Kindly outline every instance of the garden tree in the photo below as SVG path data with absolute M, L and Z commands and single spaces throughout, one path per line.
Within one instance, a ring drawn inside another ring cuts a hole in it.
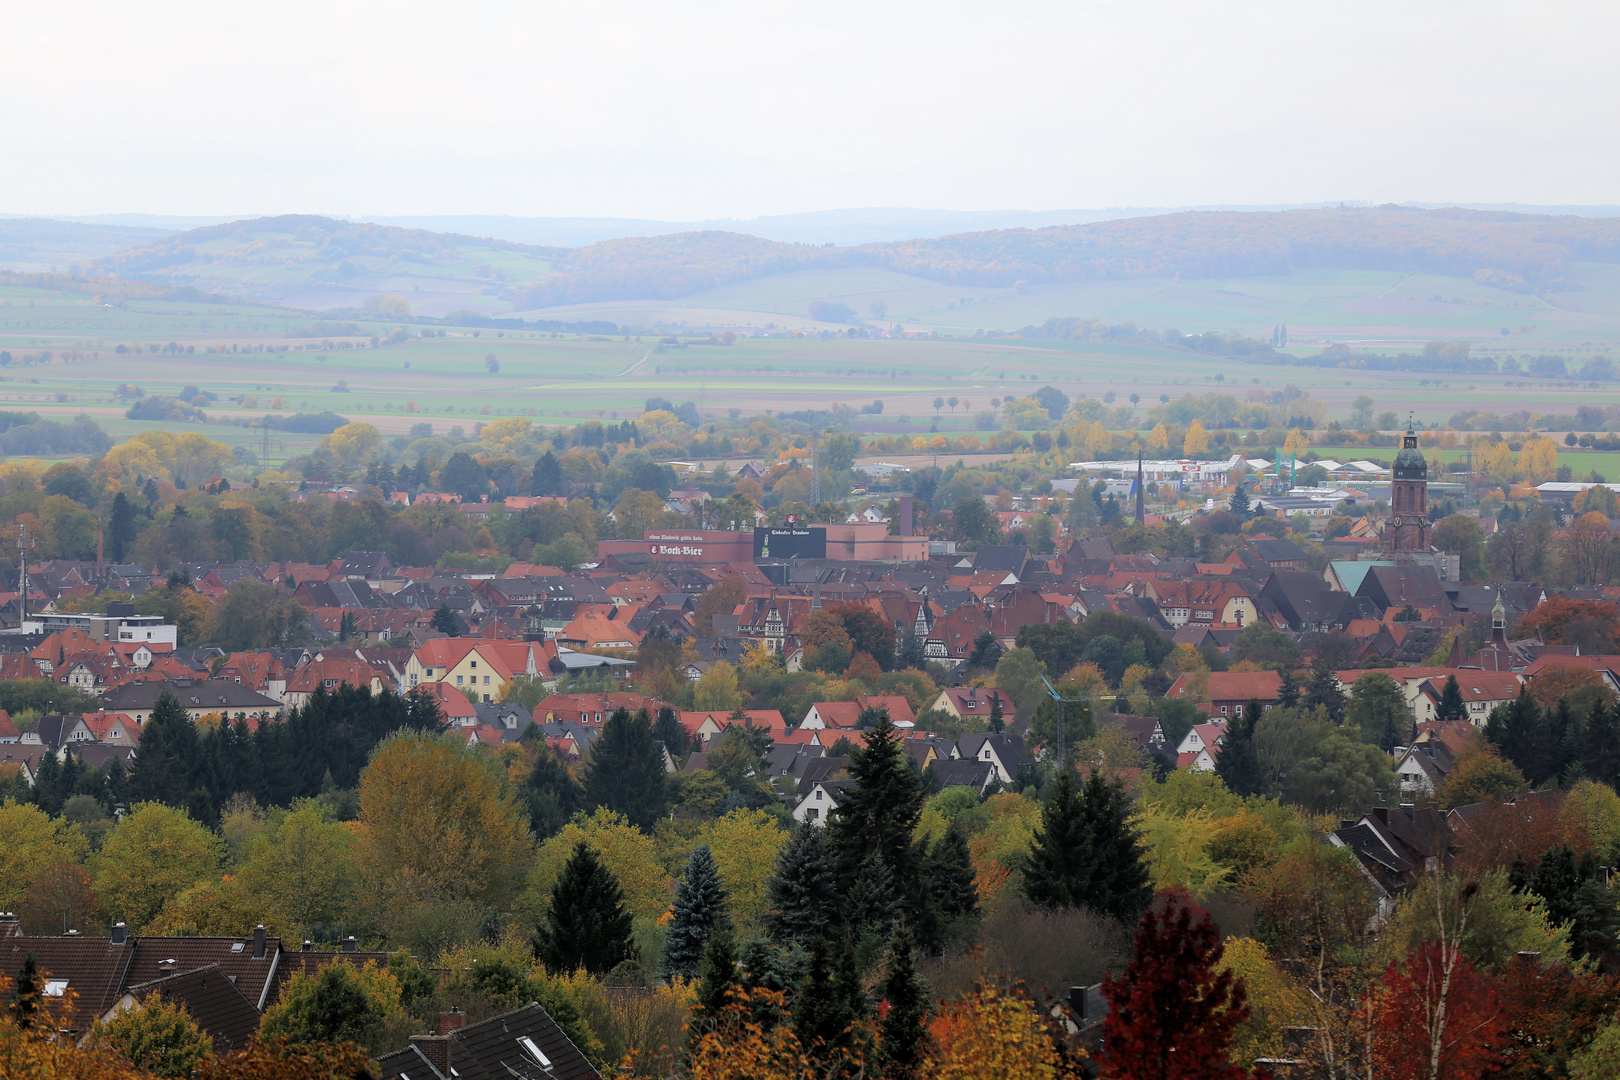
M 313 973 L 295 969 L 276 1003 L 265 1011 L 258 1030 L 262 1039 L 284 1038 L 294 1044 L 322 1044 L 351 1042 L 369 1048 L 389 1026 L 406 1019 L 400 1004 L 400 986 L 388 968 L 369 963 L 363 966 L 333 961 Z
M 1528 689 L 1521 687 L 1519 696 L 1510 704 L 1493 708 L 1484 729 L 1486 739 L 1500 751 L 1502 756 L 1519 768 L 1531 785 L 1537 786 L 1561 776 L 1569 764 L 1577 758 L 1581 749 L 1581 732 L 1568 707 L 1567 699 L 1544 711 L 1538 707 Z
M 718 614 L 731 614 L 747 599 L 747 584 L 740 575 L 728 574 L 707 589 L 698 597 L 694 632 L 700 637 L 713 637 L 713 617 Z
M 561 496 L 566 494 L 567 488 L 561 469 L 552 450 L 547 450 L 536 459 L 530 481 L 530 495 L 535 496 Z
M 1387 946 L 1387 956 L 1416 955 L 1425 944 L 1436 943 L 1446 949 L 1449 963 L 1460 957 L 1482 970 L 1500 971 L 1512 964 L 1520 951 L 1540 952 L 1542 964 L 1567 963 L 1570 957 L 1570 944 L 1563 928 L 1549 922 L 1544 904 L 1527 903 L 1525 896 L 1513 890 L 1507 870 L 1492 869 L 1485 872 L 1426 874 L 1402 898 L 1380 934 L 1380 947 Z
M 1389 753 L 1397 745 L 1408 745 L 1412 739 L 1415 721 L 1400 685 L 1387 675 L 1372 671 L 1357 678 L 1351 689 L 1347 721 L 1359 729 L 1363 740 Z
M 902 749 L 896 727 L 885 715 L 864 734 L 864 745 L 853 753 L 848 769 L 855 786 L 847 789 L 827 826 L 839 881 L 845 894 L 853 887 L 869 857 L 880 858 L 901 892 L 915 898 L 918 868 L 913 857 L 912 837 L 924 803 L 920 780 Z
M 52 818 L 36 806 L 23 804 L 7 799 L 0 806 L 0 910 L 16 911 L 20 909 L 34 877 L 50 867 L 60 863 L 76 864 L 86 853 L 84 835 L 61 818 Z
M 740 996 L 741 987 L 734 939 L 730 933 L 720 933 L 713 937 L 704 951 L 700 974 L 687 1022 L 689 1053 L 697 1051 L 704 1036 L 716 1032 L 722 1025 L 724 1015 Z
M 1263 782 L 1254 744 L 1254 727 L 1262 713 L 1261 703 L 1251 698 L 1241 715 L 1229 721 L 1219 756 L 1216 761 L 1216 773 L 1232 792 L 1241 796 L 1258 795 Z
M 985 630 L 976 635 L 967 663 L 968 668 L 976 670 L 994 670 L 1005 652 L 992 632 Z
M 1298 683 L 1296 674 L 1291 665 L 1285 664 L 1282 670 L 1278 698 L 1274 705 L 1278 707 L 1293 709 L 1299 706 L 1301 699 L 1301 689 Z
M 1436 715 L 1438 720 L 1460 720 L 1466 718 L 1466 707 L 1455 674 L 1448 676 L 1443 688 Z
M 842 602 L 824 607 L 824 613 L 838 620 L 848 637 L 852 655 L 864 653 L 873 658 L 884 671 L 894 668 L 896 628 L 881 615 L 866 604 L 855 602 Z
M 803 943 L 837 925 L 842 900 L 838 884 L 837 867 L 826 830 L 820 826 L 806 822 L 798 824 L 776 858 L 775 870 L 767 883 L 768 903 L 764 916 L 764 927 L 769 938 L 779 944 Z
M 283 912 L 307 935 L 313 927 L 338 925 L 349 910 L 355 885 L 354 836 L 349 828 L 334 820 L 329 806 L 316 800 L 299 800 L 286 815 L 272 815 L 266 828 L 250 838 L 238 857 L 237 880 L 248 894 L 261 897 L 270 908 Z
M 1308 711 L 1272 706 L 1254 725 L 1252 738 L 1261 778 L 1261 793 L 1315 813 L 1338 812 L 1360 814 L 1375 804 L 1380 794 L 1399 790 L 1389 756 L 1326 718 L 1326 709 Z
M 584 786 L 586 806 L 607 808 L 624 815 L 633 825 L 649 831 L 669 807 L 663 748 L 657 741 L 644 714 L 634 716 L 622 706 L 608 718 L 594 747 Z
M 136 509 L 126 494 L 120 490 L 115 496 L 112 503 L 105 535 L 105 554 L 115 563 L 121 562 L 133 544 L 136 536 Z
M 670 897 L 669 875 L 659 860 L 659 848 L 652 838 L 615 812 L 600 808 L 590 814 L 576 816 L 559 833 L 540 846 L 529 875 L 527 892 L 521 905 L 524 910 L 543 911 L 555 883 L 562 878 L 566 864 L 578 844 L 584 842 L 620 886 L 632 916 L 653 921 L 668 912 Z
M 1052 555 L 1055 551 L 1055 543 L 1058 532 L 1056 522 L 1049 513 L 1035 513 L 1028 521 L 1028 541 L 1031 552 L 1040 555 Z
M 1040 828 L 1033 836 L 1024 876 L 1024 891 L 1031 900 L 1047 908 L 1086 907 L 1113 918 L 1129 918 L 1146 906 L 1151 897 L 1148 868 L 1143 860 L 1143 849 L 1130 818 L 1130 802 L 1122 786 L 1094 768 L 1077 793 L 1070 772 L 1061 773 L 1042 811 Z
M 1057 690 L 1064 700 L 1058 701 L 1047 695 L 1043 686 L 1030 722 L 1026 742 L 1043 755 L 1049 749 L 1055 762 L 1059 746 L 1067 755 L 1067 750 L 1096 735 L 1096 722 L 1090 699 L 1106 689 L 1106 685 L 1094 671 L 1083 666 L 1076 669 L 1091 675 L 1088 686 L 1067 677 L 1057 685 Z
M 1228 511 L 1240 518 L 1246 519 L 1252 515 L 1252 507 L 1246 483 L 1240 481 L 1234 487 L 1228 503 Z
M 489 491 L 488 474 L 482 465 L 465 452 L 459 450 L 446 461 L 441 471 L 439 485 L 441 490 L 461 495 L 465 501 L 475 502 Z
M 1459 950 L 1444 943 L 1431 941 L 1386 968 L 1379 982 L 1371 1027 L 1374 1062 L 1388 1075 L 1436 1080 L 1482 1076 L 1497 1061 L 1509 1019 L 1503 1015 L 1493 986 Z
M 199 1028 L 184 1005 L 167 1001 L 160 994 L 152 993 L 135 1007 L 119 1012 L 109 1020 L 97 1025 L 94 1042 L 111 1048 L 133 1065 L 146 1070 L 156 1077 L 188 1078 L 205 1062 L 213 1057 L 213 1039 Z
M 140 933 L 157 915 L 168 899 L 201 881 L 212 879 L 218 872 L 224 849 L 218 837 L 174 808 L 152 801 L 136 804 L 104 842 L 97 865 L 95 889 L 110 920 L 127 922 L 131 932 Z
M 669 706 L 660 706 L 653 728 L 653 733 L 656 740 L 664 745 L 674 759 L 679 760 L 685 757 L 691 746 L 692 741 L 681 724 L 676 710 Z
M 1620 951 L 1620 911 L 1610 889 L 1600 882 L 1597 856 L 1589 851 L 1578 858 L 1568 845 L 1562 844 L 1543 853 L 1532 874 L 1522 859 L 1516 859 L 1509 873 L 1509 883 L 1516 892 L 1533 894 L 1545 902 L 1547 919 L 1552 925 L 1570 923 L 1569 936 L 1571 954 L 1576 957 L 1590 956 L 1607 967 Z
M 731 932 L 731 920 L 726 908 L 727 893 L 708 845 L 698 845 L 689 856 L 684 874 L 677 886 L 671 916 L 667 925 L 662 957 L 663 970 L 666 975 L 696 978 L 709 942 L 713 936 Z
M 156 700 L 149 718 L 141 729 L 139 748 L 128 778 L 128 791 L 131 799 L 164 803 L 173 806 L 184 806 L 191 793 L 199 756 L 196 726 L 172 691 L 165 689 Z
M 1026 712 L 1035 706 L 1040 697 L 1046 693 L 1042 679 L 1048 669 L 1037 657 L 1034 651 L 1025 647 L 1018 647 L 1004 654 L 996 665 L 996 687 L 1006 692 L 1017 712 Z
M 1095 527 L 1099 521 L 1099 504 L 1086 485 L 1083 483 L 1078 485 L 1068 504 L 1066 520 L 1070 534 L 1078 536 Z
M 519 790 L 520 796 L 527 807 L 530 831 L 537 840 L 543 841 L 556 834 L 578 812 L 585 808 L 585 791 L 561 759 L 539 735 L 539 726 L 531 725 L 525 732 L 524 746 L 533 750 L 534 763 Z
M 997 692 L 991 692 L 991 709 L 988 719 L 989 730 L 993 733 L 1000 734 L 1003 730 L 1005 725 L 1004 718 L 1004 700 L 1001 694 Z
M 159 913 L 146 927 L 146 933 L 156 936 L 242 936 L 261 924 L 274 936 L 289 939 L 302 928 L 294 925 L 288 916 L 274 908 L 263 894 L 248 891 L 234 874 L 221 879 L 200 881 L 168 899 Z
M 95 923 L 99 914 L 100 902 L 93 889 L 93 876 L 88 868 L 69 858 L 60 856 L 50 861 L 35 865 L 26 877 L 27 893 L 20 907 L 12 909 L 19 915 L 25 934 L 56 934 Z
M 711 523 L 716 528 L 732 530 L 752 530 L 758 521 L 758 506 L 745 492 L 737 491 L 730 495 L 711 512 Z
M 1462 580 L 1471 582 L 1486 581 L 1485 546 L 1484 531 L 1475 519 L 1459 513 L 1443 518 L 1434 525 L 1432 531 L 1432 541 L 1435 548 L 1459 556 L 1459 570 Z
M 1347 713 L 1345 694 L 1337 679 L 1334 666 L 1321 648 L 1310 670 L 1310 678 L 1304 689 L 1302 704 L 1307 709 L 1321 708 L 1329 721 L 1336 725 L 1343 724 Z
M 210 643 L 230 652 L 301 644 L 308 636 L 308 614 L 300 604 L 284 595 L 273 585 L 244 578 L 236 581 L 216 603 L 205 632 Z
M 1443 809 L 1508 798 L 1527 790 L 1528 784 L 1518 768 L 1495 753 L 1484 749 L 1477 749 L 1462 755 L 1436 791 L 1436 800 Z
M 918 1068 L 925 1032 L 922 1024 L 929 1007 L 929 992 L 915 967 L 912 936 L 903 921 L 897 928 L 890 942 L 889 957 L 882 986 L 882 998 L 887 1007 L 880 1021 L 878 1053 L 884 1077 L 899 1080 L 920 1075 Z
M 1620 707 L 1600 700 L 1594 704 L 1584 727 L 1584 745 L 1581 757 L 1581 763 L 1586 776 L 1612 789 L 1620 785 Z
M 847 927 L 859 934 L 876 936 L 879 940 L 887 937 L 899 918 L 900 899 L 893 876 L 882 859 L 874 855 L 868 859 L 845 898 L 843 921 Z
M 481 910 L 508 902 L 520 881 L 530 844 L 525 813 L 499 764 L 455 737 L 401 731 L 380 742 L 360 779 L 360 811 L 356 837 L 356 860 L 361 899 L 372 907 L 375 918 L 393 933 L 432 912 Z
M 743 701 L 735 668 L 723 659 L 713 663 L 703 674 L 696 685 L 694 695 L 694 704 L 699 711 L 729 711 L 738 707 Z
M 1612 653 L 1617 647 L 1616 627 L 1620 627 L 1620 604 L 1610 601 L 1568 599 L 1563 597 L 1550 597 L 1516 621 L 1516 634 L 1529 635 L 1539 631 L 1547 643 L 1581 645 L 1583 653 Z
M 1001 538 L 1001 527 L 981 496 L 966 496 L 957 500 L 951 513 L 950 524 L 950 536 L 959 542 L 974 546 L 997 543 Z
M 1280 671 L 1291 667 L 1296 663 L 1299 655 L 1299 645 L 1293 638 L 1261 621 L 1251 622 L 1234 640 L 1231 656 L 1234 662 L 1252 662 L 1262 667 Z
M 12 999 L 7 1009 L 13 1022 L 20 1028 L 26 1029 L 32 1027 L 45 1007 L 44 996 L 44 981 L 40 974 L 35 956 L 31 951 L 25 955 L 14 981 Z
M 1120 979 L 1105 978 L 1102 991 L 1110 1006 L 1103 1025 L 1103 1066 L 1114 1080 L 1237 1080 L 1247 1073 L 1230 1060 L 1235 1031 L 1249 1016 L 1245 986 L 1229 971 L 1219 969 L 1225 948 L 1215 922 L 1184 893 L 1166 892 L 1157 906 L 1143 913 L 1135 937 L 1132 959 Z
M 930 892 L 917 917 L 922 946 L 930 951 L 937 951 L 952 928 L 976 919 L 979 913 L 979 899 L 976 874 L 965 831 L 959 822 L 953 822 L 942 837 L 924 848 L 926 870 L 925 879 Z
M 1206 454 L 1209 448 L 1209 437 L 1202 421 L 1195 418 L 1189 426 L 1184 439 L 1183 452 L 1188 458 Z
M 552 889 L 549 908 L 539 925 L 532 945 L 535 958 L 551 972 L 567 975 L 580 968 L 604 976 L 622 962 L 635 958 L 636 950 L 632 940 L 633 920 L 618 882 L 582 840 L 577 843 L 561 875 Z
M 431 623 L 432 629 L 451 637 L 460 636 L 461 628 L 460 622 L 447 603 L 442 603 L 435 609 Z

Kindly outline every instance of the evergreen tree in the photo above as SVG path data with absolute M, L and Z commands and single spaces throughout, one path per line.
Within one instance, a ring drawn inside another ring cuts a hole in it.
M 586 804 L 593 807 L 605 806 L 624 815 L 633 825 L 649 831 L 668 810 L 668 791 L 663 751 L 645 718 L 636 718 L 622 706 L 610 716 L 593 748 L 591 762 L 585 781 Z
M 1253 513 L 1246 483 L 1240 481 L 1234 488 L 1229 500 L 1228 511 L 1241 518 L 1249 518 Z
M 857 965 L 854 944 L 846 939 L 835 970 L 830 966 L 828 942 L 818 937 L 812 941 L 807 973 L 795 998 L 793 1020 L 795 1032 L 808 1058 L 823 1068 L 848 1059 L 855 1042 L 854 1024 L 866 1014 L 868 1004 Z
M 1466 707 L 1455 675 L 1448 675 L 1437 710 L 1437 718 L 1442 721 L 1466 719 Z
M 913 834 L 922 810 L 923 796 L 920 777 L 906 757 L 891 719 L 884 714 L 864 734 L 864 746 L 852 754 L 849 771 L 855 785 L 845 791 L 843 803 L 833 812 L 828 826 L 840 882 L 851 889 L 872 854 L 880 857 L 904 895 L 914 883 L 916 869 L 911 860 Z
M 1494 708 L 1487 719 L 1485 730 L 1486 739 L 1495 746 L 1504 757 L 1515 764 L 1530 779 L 1531 766 L 1539 755 L 1541 739 L 1540 709 L 1529 694 L 1527 686 L 1521 686 L 1518 696 L 1511 704 Z
M 121 491 L 113 498 L 106 534 L 106 555 L 114 563 L 122 562 L 136 536 L 136 510 L 125 493 Z
M 1311 668 L 1311 676 L 1304 693 L 1303 704 L 1307 709 L 1323 708 L 1331 722 L 1337 725 L 1343 725 L 1347 714 L 1347 700 L 1334 671 L 1325 663 L 1319 661 Z
M 709 940 L 716 934 L 729 932 L 732 923 L 726 908 L 726 891 L 708 845 L 700 845 L 690 854 L 682 880 L 677 885 L 675 900 L 664 943 L 662 959 L 665 975 L 697 978 Z
M 563 473 L 553 452 L 548 450 L 536 460 L 531 479 L 530 492 L 531 496 L 560 496 L 565 494 L 565 487 Z
M 973 669 L 994 670 L 1005 651 L 1001 646 L 992 632 L 986 630 L 981 632 L 975 637 L 973 649 L 967 661 L 967 667 Z
M 895 670 L 922 669 L 926 666 L 925 643 L 917 633 L 913 624 L 906 622 L 897 627 L 896 656 Z
M 142 727 L 138 753 L 134 755 L 128 778 L 128 787 L 132 801 L 157 801 L 173 806 L 186 806 L 193 793 L 193 780 L 197 773 L 200 756 L 196 726 L 174 694 L 166 689 L 156 700 L 151 715 Z
M 844 916 L 846 925 L 859 931 L 888 936 L 898 914 L 900 903 L 893 878 L 886 863 L 875 852 L 869 859 L 846 898 Z
M 14 981 L 13 998 L 10 1007 L 12 1018 L 19 1028 L 29 1028 L 42 1008 L 44 987 L 34 954 L 27 953 Z
M 1296 708 L 1301 702 L 1301 692 L 1295 672 L 1285 666 L 1281 676 L 1278 699 L 1274 705 L 1285 708 Z
M 742 985 L 751 990 L 763 990 L 782 995 L 782 1002 L 790 1003 L 804 973 L 804 953 L 796 947 L 775 945 L 762 938 L 753 937 L 743 945 L 739 959 Z M 786 1007 L 755 998 L 752 1009 L 753 1017 L 767 1028 L 775 1027 L 787 1019 Z
M 887 1008 L 881 1022 L 879 1052 L 884 1077 L 898 1080 L 916 1076 L 924 1032 L 922 1024 L 927 1012 L 929 997 L 927 989 L 915 967 L 911 933 L 902 923 L 893 934 L 882 993 Z
M 594 974 L 606 974 L 623 961 L 635 958 L 632 918 L 617 880 L 583 841 L 577 844 L 552 890 L 550 907 L 533 940 L 533 954 L 550 972 L 569 974 L 582 967 Z
M 825 828 L 806 822 L 798 824 L 777 857 L 774 874 L 767 880 L 768 904 L 764 919 L 767 936 L 778 944 L 800 943 L 837 925 L 841 903 L 835 864 Z
M 1253 740 L 1253 731 L 1262 711 L 1259 701 L 1252 699 L 1246 705 L 1244 713 L 1229 722 L 1222 742 L 1221 751 L 1216 760 L 1216 773 L 1233 793 L 1242 796 L 1259 794 L 1263 780 Z
M 690 748 L 691 742 L 685 728 L 681 725 L 676 710 L 668 705 L 659 708 L 654 731 L 654 737 L 664 745 L 672 757 L 678 760 L 684 757 Z
M 996 734 L 1002 733 L 1004 729 L 1004 711 L 1002 695 L 998 692 L 992 692 L 991 697 L 991 709 L 988 722 L 990 731 Z
M 721 1014 L 734 996 L 740 980 L 733 937 L 728 931 L 713 936 L 704 952 L 696 996 L 688 1021 L 688 1051 L 695 1047 L 703 1036 L 713 1030 Z
M 1593 707 L 1586 724 L 1584 734 L 1585 744 L 1582 762 L 1586 777 L 1613 788 L 1620 787 L 1620 705 L 1612 705 L 1600 699 Z
M 461 628 L 459 621 L 446 602 L 441 604 L 434 613 L 431 623 L 432 628 L 451 637 L 459 637 Z
M 583 789 L 556 753 L 541 739 L 536 739 L 536 760 L 520 791 L 529 813 L 531 830 L 538 840 L 545 840 L 559 832 L 574 814 L 584 808 L 585 797 Z
M 1025 873 L 1025 891 L 1033 901 L 1048 907 L 1085 907 L 1116 918 L 1130 918 L 1150 902 L 1152 891 L 1141 844 L 1129 820 L 1130 804 L 1122 786 L 1093 768 L 1081 790 L 1075 793 L 1070 774 L 1061 775 L 1042 813 L 1042 825 L 1034 839 Z
M 941 839 L 928 853 L 928 886 L 931 910 L 946 922 L 975 917 L 978 913 L 978 895 L 975 872 L 965 833 L 958 823 L 953 822 Z
M 63 799 L 61 794 L 62 782 L 62 766 L 54 754 L 46 753 L 39 758 L 33 789 L 31 793 L 33 802 L 45 813 L 53 817 L 59 815 Z

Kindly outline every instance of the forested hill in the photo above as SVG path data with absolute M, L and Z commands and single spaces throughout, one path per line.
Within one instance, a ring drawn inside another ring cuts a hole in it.
M 1559 290 L 1571 261 L 1620 262 L 1620 219 L 1391 207 L 1274 211 L 1195 211 L 1040 229 L 1010 229 L 854 247 L 809 246 L 717 230 L 613 240 L 575 249 L 543 248 L 495 240 L 307 216 L 267 218 L 189 230 L 98 261 L 96 272 L 196 287 L 246 298 L 274 300 L 325 286 L 351 292 L 392 289 L 400 277 L 462 281 L 521 310 L 592 301 L 680 298 L 713 287 L 803 269 L 844 266 L 878 266 L 932 280 L 989 286 L 1181 275 L 1194 278 L 1285 274 L 1308 268 L 1418 271 L 1477 278 L 1499 287 L 1537 293 Z

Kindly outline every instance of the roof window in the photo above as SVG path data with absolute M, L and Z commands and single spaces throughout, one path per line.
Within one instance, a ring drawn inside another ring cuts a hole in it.
M 528 1035 L 518 1037 L 517 1041 L 523 1049 L 527 1051 L 542 1067 L 549 1069 L 552 1063 Z

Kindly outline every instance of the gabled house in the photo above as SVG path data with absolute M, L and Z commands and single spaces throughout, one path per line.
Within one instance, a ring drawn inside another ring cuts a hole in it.
M 1228 672 L 1182 673 L 1169 689 L 1166 696 L 1180 698 L 1192 696 L 1200 681 L 1207 678 L 1207 691 L 1204 701 L 1194 703 L 1210 707 L 1212 717 L 1242 716 L 1249 700 L 1258 700 L 1263 711 L 1277 701 L 1281 690 L 1281 676 L 1276 672 L 1267 670 L 1255 672 Z
M 465 1017 L 458 1012 L 441 1015 L 438 1035 L 412 1035 L 407 1047 L 379 1058 L 379 1080 L 534 1080 L 601 1080 L 588 1060 L 539 1004 L 531 1003 L 472 1025 L 465 1025 Z
M 857 728 L 860 714 L 862 710 L 860 705 L 855 702 L 813 702 L 799 726 L 803 730 L 814 730 L 837 729 L 851 732 Z
M 1014 708 L 1011 699 L 997 688 L 951 687 L 943 689 L 930 706 L 932 710 L 942 711 L 963 720 L 981 719 L 987 721 L 993 712 L 995 700 L 1000 699 L 1004 721 L 1009 722 L 1013 719 Z
M 991 764 L 995 770 L 996 777 L 1002 784 L 1012 784 L 1019 772 L 1031 761 L 1020 739 L 1008 734 L 980 733 L 972 733 L 959 736 L 951 754 L 951 760 L 976 760 Z

